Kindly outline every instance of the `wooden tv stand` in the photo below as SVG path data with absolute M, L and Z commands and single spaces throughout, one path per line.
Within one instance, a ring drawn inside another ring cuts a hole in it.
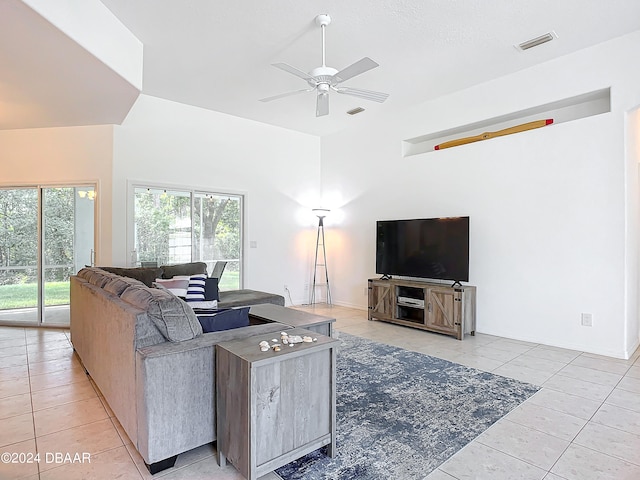
M 476 286 L 450 286 L 445 284 L 408 280 L 386 279 L 368 279 L 368 319 L 385 321 L 454 336 L 459 340 L 463 340 L 464 334 L 475 335 Z

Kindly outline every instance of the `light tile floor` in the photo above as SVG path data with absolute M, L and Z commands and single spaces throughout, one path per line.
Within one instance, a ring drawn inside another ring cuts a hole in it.
M 543 386 L 540 391 L 506 416 L 426 477 L 430 480 L 503 479 L 586 480 L 616 479 L 640 480 L 640 351 L 629 360 L 621 360 L 481 334 L 458 341 L 453 338 L 380 322 L 367 322 L 365 311 L 335 306 L 317 305 L 301 308 L 337 318 L 335 329 Z M 40 463 L 19 463 L 24 458 L 16 455 L 17 463 L 0 462 L 0 479 L 54 480 L 97 479 L 191 479 L 238 480 L 242 478 L 233 466 L 217 467 L 214 446 L 207 445 L 180 455 L 175 467 L 151 477 L 100 392 L 85 374 L 71 347 L 68 330 L 36 329 L 0 326 L 0 452 L 40 455 Z M 90 455 L 90 462 L 82 462 L 82 454 Z M 269 474 L 261 480 L 278 478 L 275 474 Z

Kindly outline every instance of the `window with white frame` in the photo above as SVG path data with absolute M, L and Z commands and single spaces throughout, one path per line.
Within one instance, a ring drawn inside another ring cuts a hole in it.
M 210 275 L 217 261 L 227 263 L 220 280 L 220 290 L 236 289 L 241 288 L 243 195 L 138 186 L 134 188 L 134 247 L 137 265 L 163 265 L 201 261 L 207 264 Z

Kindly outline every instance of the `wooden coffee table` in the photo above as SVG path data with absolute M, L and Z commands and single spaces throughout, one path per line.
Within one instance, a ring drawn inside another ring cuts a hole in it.
M 282 306 L 271 304 L 259 304 L 250 307 L 249 316 L 263 320 L 282 323 L 295 328 L 303 328 L 327 336 L 332 336 L 332 325 L 336 320 L 333 318 Z

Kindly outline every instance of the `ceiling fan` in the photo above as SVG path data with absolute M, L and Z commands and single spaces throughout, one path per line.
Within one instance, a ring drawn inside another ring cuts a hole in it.
M 320 14 L 315 19 L 316 24 L 321 27 L 322 35 L 322 66 L 315 68 L 307 73 L 285 63 L 274 63 L 273 66 L 303 79 L 309 84 L 310 88 L 292 91 L 261 99 L 263 103 L 301 93 L 315 91 L 317 92 L 316 117 L 324 116 L 329 114 L 329 92 L 334 91 L 340 94 L 345 94 L 380 103 L 384 102 L 389 95 L 385 93 L 341 86 L 341 83 L 374 68 L 380 65 L 366 57 L 339 71 L 334 68 L 326 66 L 325 59 L 325 27 L 330 24 L 331 20 L 330 16 L 326 14 Z

